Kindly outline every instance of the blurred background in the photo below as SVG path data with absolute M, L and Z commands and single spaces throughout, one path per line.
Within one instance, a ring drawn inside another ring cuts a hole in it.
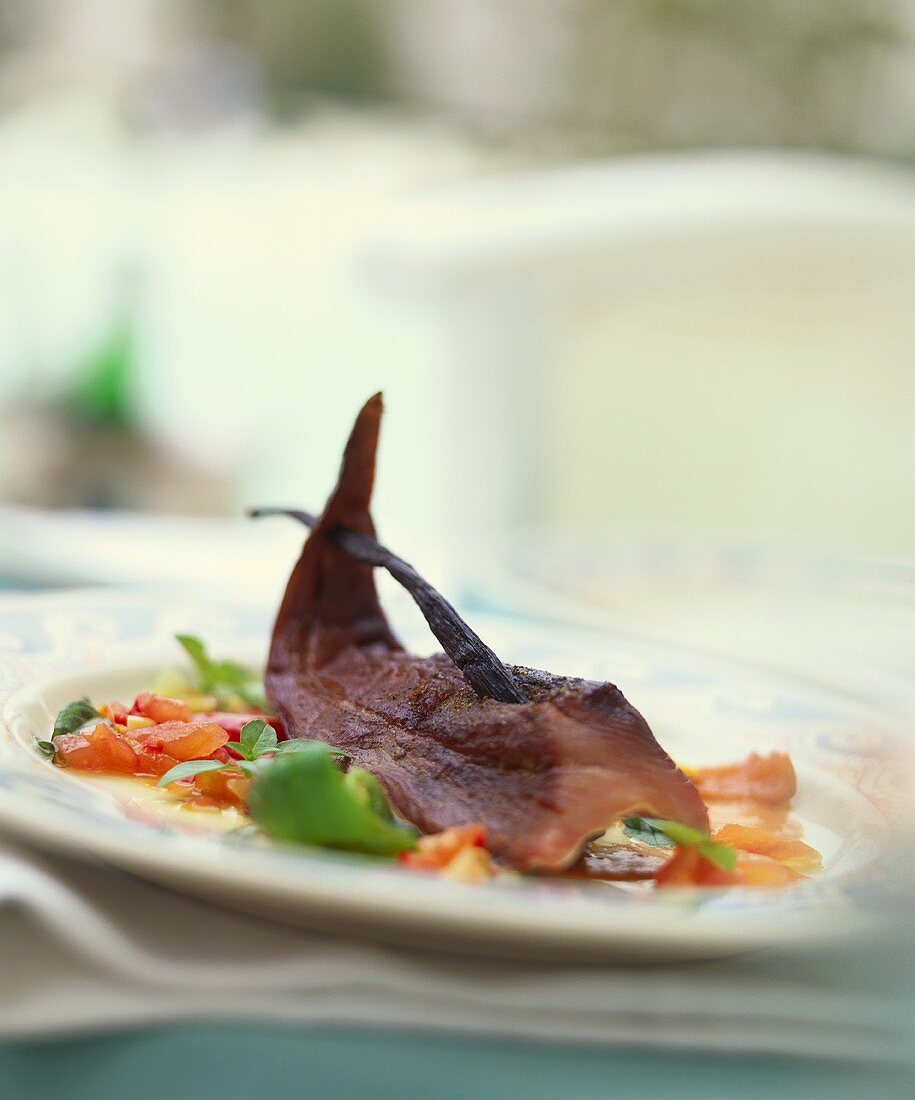
M 836 743 L 879 758 L 887 712 L 915 716 L 915 308 L 915 0 L 0 0 L 0 590 L 117 583 L 171 586 L 272 606 L 303 539 L 294 523 L 243 519 L 252 504 L 322 508 L 352 419 L 367 396 L 383 389 L 387 407 L 374 509 L 380 535 L 478 622 L 550 620 L 742 661 L 864 703 L 860 728 L 836 731 Z M 910 985 L 907 943 L 873 967 L 866 937 L 829 969 L 841 974 L 856 1012 L 874 1014 L 883 973 Z M 788 960 L 765 979 L 818 981 L 808 959 Z M 604 671 L 629 691 L 626 665 Z M 903 766 L 893 778 L 910 808 Z M 531 661 L 522 646 L 504 659 Z
M 383 388 L 389 408 L 375 511 L 385 538 L 465 591 L 538 591 L 650 622 L 653 608 L 673 625 L 676 599 L 687 599 L 686 637 L 711 590 L 781 577 L 796 597 L 830 578 L 848 586 L 902 583 L 914 548 L 912 431 L 915 274 L 915 0 L 3 0 L 0 9 L 0 501 L 0 567 L 23 582 L 153 579 L 256 585 L 254 561 L 289 557 L 300 533 L 234 523 L 247 504 L 286 503 L 319 509 L 331 484 L 350 419 L 368 394 Z M 151 526 L 149 516 L 186 517 Z

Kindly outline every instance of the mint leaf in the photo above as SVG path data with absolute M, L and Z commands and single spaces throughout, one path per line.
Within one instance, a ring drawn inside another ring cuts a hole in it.
M 257 719 L 247 722 L 242 728 L 240 734 L 241 753 L 247 760 L 253 760 L 265 753 L 275 751 L 277 746 L 277 735 L 273 727 L 263 720 Z
M 674 821 L 646 818 L 646 824 L 656 829 L 677 845 L 685 847 L 697 846 L 708 840 L 708 834 L 702 831 Z
M 311 739 L 291 738 L 277 743 L 274 751 L 278 754 L 294 753 L 302 750 L 313 744 L 327 744 Z M 327 746 L 332 755 L 346 759 L 350 759 L 350 754 L 341 749 L 328 745 Z
M 652 835 L 658 835 L 681 847 L 698 847 L 702 856 L 723 870 L 730 871 L 736 866 L 737 852 L 730 846 L 712 841 L 707 833 L 674 821 L 650 818 L 631 818 L 625 820 L 623 826 L 625 832 L 634 838 L 662 846 L 671 846 L 661 840 L 649 839 Z
M 236 695 L 248 705 L 267 714 L 273 713 L 267 703 L 261 681 L 242 665 L 231 661 L 215 661 L 210 657 L 202 640 L 192 635 L 181 634 L 174 636 L 194 663 L 198 676 L 198 688 L 203 694 L 215 694 L 221 705 L 228 705 Z
M 207 654 L 204 643 L 197 636 L 179 634 L 174 637 L 190 656 L 198 671 L 200 678 L 200 688 L 205 691 L 212 685 L 212 663 Z
M 737 851 L 729 846 L 706 839 L 699 844 L 699 850 L 705 858 L 723 870 L 728 871 L 734 870 L 737 860 Z
M 347 787 L 382 820 L 393 824 L 396 820 L 388 799 L 376 776 L 368 770 L 356 767 L 350 768 L 344 777 L 344 782 Z
M 48 758 L 53 760 L 56 754 L 56 747 L 52 741 L 44 740 L 38 740 L 36 743 L 36 749 Z
M 207 772 L 232 767 L 218 760 L 192 760 L 179 763 L 158 779 L 157 787 L 163 787 L 173 782 Z
M 674 842 L 662 831 L 641 817 L 631 817 L 623 820 L 622 826 L 624 834 L 632 839 L 649 845 L 668 848 L 674 846 Z
M 268 723 L 260 719 L 253 719 L 243 726 L 240 734 L 241 740 L 227 742 L 225 747 L 232 749 L 246 760 L 253 761 L 265 755 L 290 753 L 299 751 L 313 744 L 326 744 L 322 742 L 308 739 L 293 738 L 278 742 L 275 729 Z M 349 758 L 349 754 L 342 750 L 327 745 L 331 753 L 338 757 Z
M 345 776 L 335 764 L 333 750 L 323 742 L 314 741 L 287 755 L 278 755 L 255 776 L 249 796 L 249 808 L 252 818 L 271 837 L 294 842 L 379 855 L 394 855 L 415 846 L 416 831 L 410 827 L 394 823 L 378 798 L 380 786 L 374 792 L 375 777 L 360 769 Z
M 67 704 L 59 713 L 55 721 L 51 738 L 74 732 L 94 718 L 102 718 L 98 710 L 89 701 L 87 697 Z

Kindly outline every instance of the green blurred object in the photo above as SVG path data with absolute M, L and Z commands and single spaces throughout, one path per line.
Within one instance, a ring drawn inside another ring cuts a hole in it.
M 205 5 L 222 38 L 233 39 L 253 54 L 266 78 L 273 106 L 278 115 L 296 114 L 303 92 L 327 94 L 355 100 L 383 99 L 389 92 L 390 77 L 384 31 L 388 17 L 383 1 L 375 0 L 262 0 L 207 0 Z
M 89 354 L 76 371 L 76 380 L 63 397 L 62 411 L 83 424 L 106 427 L 126 432 L 134 431 L 137 426 L 134 397 L 137 356 L 134 325 L 129 315 L 125 314 L 117 319 L 109 334 L 95 350 Z
M 269 836 L 292 842 L 386 856 L 396 855 L 415 846 L 416 830 L 395 822 L 386 798 L 375 776 L 362 768 L 352 768 L 345 774 L 339 769 L 333 747 L 316 740 L 306 744 L 301 750 L 276 760 L 256 775 L 249 797 L 250 816 Z

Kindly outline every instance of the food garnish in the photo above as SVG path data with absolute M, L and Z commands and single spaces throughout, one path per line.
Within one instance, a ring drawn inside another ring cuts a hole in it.
M 334 749 L 322 741 L 312 741 L 257 773 L 250 789 L 249 810 L 252 818 L 269 836 L 288 841 L 391 857 L 415 846 L 418 831 L 395 820 L 386 796 L 375 776 L 361 768 L 351 768 L 344 773 L 338 765 Z
M 62 735 L 72 733 L 90 721 L 101 717 L 100 712 L 91 704 L 87 698 L 83 698 L 70 703 L 63 707 L 55 721 L 51 737 L 55 738 Z
M 356 560 L 368 565 L 385 568 L 410 594 L 418 605 L 432 632 L 456 667 L 460 669 L 480 698 L 490 698 L 505 702 L 526 702 L 526 697 L 510 670 L 459 615 L 454 607 L 408 563 L 372 538 L 345 527 L 329 529 L 327 539 Z M 316 527 L 321 518 L 299 509 L 275 508 L 256 508 L 249 512 L 251 518 L 281 515 L 293 518 L 310 528 Z
M 792 870 L 803 872 L 818 869 L 822 863 L 822 858 L 819 852 L 799 839 L 786 836 L 756 827 L 733 823 L 724 826 L 713 834 L 713 840 L 720 845 L 727 845 L 742 852 L 771 858 L 777 860 Z
M 684 825 L 678 822 L 647 818 L 628 818 L 624 823 L 624 831 L 631 837 L 656 846 L 676 846 L 680 848 L 696 848 L 702 857 L 722 870 L 729 871 L 733 869 L 737 860 L 737 852 L 727 844 L 711 838 L 708 833 Z
M 247 722 L 240 731 L 240 739 L 236 741 L 224 741 L 221 746 L 234 753 L 235 757 L 212 759 L 204 758 L 187 760 L 161 776 L 156 786 L 162 787 L 179 780 L 192 777 L 197 774 L 218 769 L 250 776 L 257 772 L 256 764 L 263 759 L 271 759 L 278 754 L 288 754 L 302 751 L 312 744 L 318 744 L 328 749 L 323 742 L 313 742 L 300 739 L 289 739 L 278 742 L 276 731 L 265 719 L 255 719 Z M 346 757 L 344 752 L 330 748 L 333 755 Z
M 282 840 L 380 855 L 395 855 L 414 846 L 417 831 L 396 821 L 385 794 L 375 777 L 361 768 L 340 769 L 340 760 L 348 755 L 322 741 L 291 739 L 278 742 L 275 730 L 265 720 L 253 720 L 244 725 L 238 742 L 227 742 L 225 748 L 235 750 L 239 759 L 196 759 L 177 764 L 158 780 L 159 788 L 219 771 L 226 780 L 236 778 L 250 780 L 245 799 L 250 816 L 266 835 Z M 211 785 L 203 784 L 203 793 L 216 793 Z
M 229 660 L 216 661 L 210 657 L 203 642 L 197 636 L 183 634 L 175 636 L 193 662 L 197 673 L 197 690 L 201 693 L 214 695 L 218 704 L 233 710 L 232 704 L 236 699 L 262 713 L 273 714 L 264 695 L 262 683 L 245 666 Z

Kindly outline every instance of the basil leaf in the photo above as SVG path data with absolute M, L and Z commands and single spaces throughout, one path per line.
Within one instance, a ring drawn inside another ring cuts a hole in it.
M 175 638 L 191 658 L 197 668 L 200 678 L 200 688 L 206 692 L 212 685 L 212 662 L 208 656 L 203 642 L 197 636 L 178 634 Z
M 215 661 L 210 657 L 202 640 L 192 635 L 180 634 L 175 636 L 195 665 L 198 675 L 198 688 L 203 693 L 216 695 L 222 706 L 228 704 L 235 695 L 248 705 L 268 714 L 272 713 L 266 701 L 262 683 L 243 665 L 230 661 Z
M 417 834 L 412 827 L 395 824 L 377 811 L 366 779 L 362 775 L 352 780 L 336 766 L 332 749 L 323 742 L 315 741 L 290 754 L 279 755 L 256 775 L 249 795 L 249 810 L 253 819 L 270 837 L 301 843 L 379 855 L 393 855 L 414 847 Z
M 51 738 L 74 732 L 93 718 L 102 718 L 99 712 L 89 701 L 87 697 L 67 704 L 59 713 L 55 721 Z
M 676 844 L 685 847 L 697 846 L 709 839 L 707 833 L 674 821 L 649 818 L 645 818 L 646 824 L 658 830 Z
M 242 727 L 240 734 L 241 752 L 246 759 L 253 760 L 263 753 L 276 751 L 277 741 L 277 735 L 273 727 L 263 720 L 256 719 L 248 722 Z
M 56 754 L 56 747 L 52 741 L 44 740 L 38 740 L 36 743 L 36 749 L 52 761 Z
M 161 776 L 157 783 L 157 787 L 163 787 L 173 782 L 207 772 L 230 767 L 221 761 L 215 760 L 193 760 L 180 763 Z
M 344 777 L 344 784 L 371 809 L 373 813 L 383 820 L 393 824 L 396 820 L 388 799 L 376 776 L 368 770 L 360 768 L 350 768 Z
M 650 824 L 644 818 L 638 817 L 623 819 L 622 827 L 625 834 L 632 839 L 647 844 L 660 847 L 673 847 L 675 843 L 658 828 Z
M 309 739 L 297 738 L 292 738 L 278 742 L 274 751 L 278 754 L 294 753 L 302 750 L 315 743 L 326 744 Z M 333 755 L 346 759 L 350 759 L 350 754 L 341 749 L 328 745 L 327 747 Z
M 702 831 L 675 821 L 650 818 L 634 818 L 624 821 L 624 830 L 628 835 L 632 836 L 627 827 L 631 823 L 640 823 L 633 826 L 640 832 L 636 839 L 643 839 L 654 833 L 681 847 L 698 847 L 702 856 L 723 870 L 730 871 L 736 866 L 737 852 L 727 845 L 712 841 L 708 835 Z M 648 839 L 647 843 L 661 844 L 662 842 Z
M 708 860 L 723 870 L 730 871 L 734 869 L 737 861 L 737 852 L 733 847 L 706 839 L 699 844 L 699 849 L 704 858 Z

